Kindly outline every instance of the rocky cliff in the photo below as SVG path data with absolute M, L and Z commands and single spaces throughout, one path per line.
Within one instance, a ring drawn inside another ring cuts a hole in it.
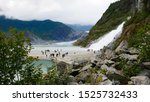
M 111 47 L 104 47 L 100 52 L 96 52 L 97 56 L 89 63 L 85 64 L 83 64 L 87 66 L 83 66 L 77 69 L 79 70 L 77 74 L 73 74 L 76 84 L 98 84 L 102 85 L 115 84 L 126 84 L 141 85 L 145 84 L 146 85 L 150 85 L 150 33 L 150 8 L 149 3 L 150 5 L 150 0 L 122 0 L 115 3 L 111 5 L 115 5 L 118 3 L 118 5 L 123 2 L 129 4 L 125 6 L 128 6 L 130 9 L 126 12 L 130 12 L 128 16 L 132 17 L 130 19 L 126 21 L 123 31 L 120 37 L 113 43 Z M 100 28 L 94 28 L 91 30 L 90 34 L 94 34 L 92 30 L 95 29 L 94 33 L 102 29 Z M 101 25 L 98 24 L 104 20 L 102 20 L 103 16 L 100 21 L 94 26 L 96 27 Z M 88 37 L 92 36 L 93 35 L 89 35 Z M 111 6 L 108 8 L 111 10 L 110 8 Z M 128 15 L 125 15 L 126 18 L 127 16 Z M 119 16 L 118 19 L 120 18 Z

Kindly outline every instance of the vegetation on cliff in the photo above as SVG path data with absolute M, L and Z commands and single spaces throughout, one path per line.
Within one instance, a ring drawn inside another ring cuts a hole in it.
M 150 20 L 150 10 L 149 12 L 150 7 L 147 2 L 148 2 L 148 0 L 144 0 L 144 1 L 140 3 L 143 3 L 143 9 L 138 10 L 137 11 L 138 7 L 135 11 L 131 19 L 127 21 L 124 27 L 123 33 L 122 33 L 121 37 L 118 38 L 114 43 L 114 49 L 116 49 L 119 44 L 123 41 L 127 41 L 128 42 L 128 46 L 129 48 L 132 47 L 138 49 L 140 53 L 139 52 L 138 62 L 134 63 L 134 65 L 129 65 L 128 62 L 125 61 L 121 61 L 120 65 L 122 65 L 122 68 L 125 75 L 129 77 L 137 75 L 140 70 L 142 69 L 140 69 L 143 62 L 149 62 L 150 60 L 150 56 L 149 58 L 150 52 Z
M 133 4 L 129 1 L 131 0 L 122 0 L 118 1 L 114 3 L 113 2 L 103 15 L 102 17 L 97 23 L 91 30 L 89 34 L 86 38 L 82 40 L 78 40 L 75 44 L 76 45 L 80 45 L 85 47 L 86 46 L 92 42 L 93 41 L 97 39 L 107 33 L 114 29 L 120 24 L 127 19 L 127 17 L 130 15 L 131 11 L 130 13 L 131 9 L 131 4 Z
M 130 47 L 134 47 L 140 50 L 141 54 L 140 58 L 141 58 L 142 61 L 150 59 L 150 58 L 147 58 L 149 54 L 150 50 L 150 40 L 149 42 L 150 36 L 150 16 L 148 12 L 139 12 L 141 13 L 136 13 L 134 17 L 133 17 L 128 21 L 126 23 L 122 34 L 120 38 L 117 39 L 117 41 L 115 41 L 114 48 L 115 48 L 122 42 L 120 41 L 126 40 L 128 42 L 129 46 Z

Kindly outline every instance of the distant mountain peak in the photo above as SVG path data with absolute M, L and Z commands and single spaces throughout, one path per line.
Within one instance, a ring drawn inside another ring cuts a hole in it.
M 36 20 L 26 21 L 15 19 L 7 18 L 7 17 L 3 15 L 1 16 L 0 17 L 0 31 L 2 31 L 6 32 L 10 29 L 8 28 L 15 28 L 20 31 L 24 31 L 27 37 L 31 39 L 31 41 L 35 42 L 32 40 L 37 39 L 41 39 L 42 42 L 43 41 L 67 41 L 74 40 L 79 38 L 85 34 L 84 32 L 77 31 L 72 29 L 72 28 L 67 25 L 60 22 L 58 22 L 46 19 L 47 20 Z M 41 40 L 36 40 L 36 41 L 40 41 Z

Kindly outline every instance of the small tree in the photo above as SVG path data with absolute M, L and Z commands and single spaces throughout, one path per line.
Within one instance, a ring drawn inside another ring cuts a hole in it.
M 10 33 L 6 33 L 0 32 L 0 84 L 35 84 L 38 83 L 35 81 L 39 81 L 39 80 L 41 77 L 41 72 L 36 72 L 34 71 L 32 63 L 34 59 L 28 56 L 28 54 L 31 50 L 31 44 L 29 40 L 30 39 L 25 38 L 23 32 L 18 32 L 14 29 L 12 29 L 8 32 Z M 26 76 L 28 77 L 25 77 Z M 33 82 L 34 80 L 34 83 Z

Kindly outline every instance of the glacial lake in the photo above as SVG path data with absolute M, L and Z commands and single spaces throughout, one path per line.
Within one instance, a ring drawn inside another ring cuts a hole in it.
M 73 53 L 82 53 L 79 55 L 83 55 L 87 50 L 87 49 L 98 50 L 102 49 L 103 47 L 108 45 L 114 41 L 118 36 L 120 36 L 121 33 L 123 28 L 124 22 L 121 24 L 115 29 L 106 34 L 102 37 L 101 37 L 92 43 L 89 47 L 90 48 L 84 48 L 73 46 L 73 43 L 77 40 L 68 42 L 62 42 L 56 43 L 45 45 L 33 45 L 33 49 L 32 49 L 30 54 L 33 56 L 37 56 L 41 59 L 40 60 L 35 62 L 36 65 L 40 65 L 40 64 L 42 65 L 42 69 L 44 73 L 46 73 L 49 67 L 50 68 L 52 66 L 53 62 L 49 59 L 48 58 L 46 59 L 41 53 L 41 51 L 50 50 L 52 52 L 54 52 L 56 50 L 61 51 L 61 53 L 65 53 L 67 52 L 72 53 L 73 56 Z M 79 56 L 81 57 L 83 57 L 87 56 L 87 54 L 83 56 Z
M 41 51 L 50 50 L 50 53 L 55 51 L 56 50 L 63 51 L 60 53 L 71 52 L 84 52 L 88 50 L 85 48 L 84 48 L 73 46 L 73 42 L 75 41 L 72 41 L 68 42 L 62 42 L 56 43 L 45 45 L 32 45 L 32 51 L 31 49 L 30 55 L 35 56 L 39 56 L 39 60 L 38 60 L 34 62 L 35 66 L 39 66 L 39 64 L 42 69 L 43 73 L 47 73 L 47 71 L 50 70 L 48 69 L 52 67 L 53 63 L 53 62 L 50 58 L 46 58 L 46 57 L 42 55 Z
M 51 60 L 41 59 L 38 60 L 33 62 L 35 66 L 36 67 L 40 66 L 40 67 L 43 72 L 43 73 L 47 73 L 50 68 L 52 67 L 53 63 Z

